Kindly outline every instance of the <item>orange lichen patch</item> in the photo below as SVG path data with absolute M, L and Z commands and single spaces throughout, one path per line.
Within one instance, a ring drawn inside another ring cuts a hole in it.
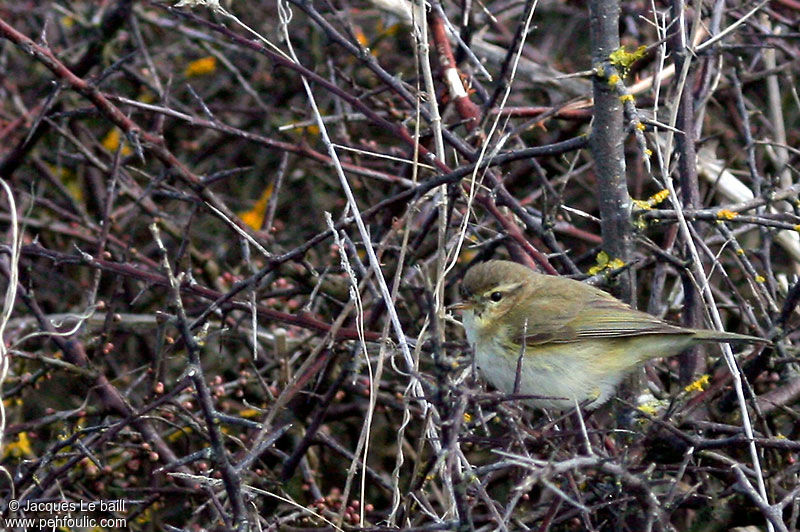
M 268 203 L 273 191 L 273 183 L 270 183 L 264 190 L 258 200 L 250 210 L 240 213 L 239 216 L 243 222 L 253 229 L 256 230 L 260 230 L 263 224 L 266 213 Z
M 112 128 L 106 135 L 101 142 L 102 146 L 109 152 L 114 153 L 119 147 L 121 140 L 121 131 L 117 128 Z M 132 152 L 131 148 L 124 142 L 121 149 L 121 156 L 129 156 Z
M 193 61 L 188 64 L 184 72 L 187 77 L 193 77 L 211 74 L 216 70 L 216 58 L 212 56 L 207 56 Z

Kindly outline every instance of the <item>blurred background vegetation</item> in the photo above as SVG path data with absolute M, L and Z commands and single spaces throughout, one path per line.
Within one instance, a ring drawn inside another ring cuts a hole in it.
M 391 530 L 789 530 L 797 527 L 800 375 L 797 368 L 798 236 L 798 2 L 621 2 L 617 59 L 593 61 L 589 4 L 576 0 L 430 2 L 423 21 L 404 3 L 337 0 L 237 1 L 207 8 L 134 0 L 19 2 L 0 3 L 0 176 L 7 184 L 0 211 L 2 287 L 17 297 L 5 322 L 3 467 L 2 501 L 126 500 L 126 508 L 92 513 L 98 518 L 123 517 L 131 530 Z M 476 374 L 457 318 L 446 310 L 468 265 L 499 256 L 618 290 L 620 274 L 636 274 L 635 306 L 670 320 L 709 327 L 708 300 L 698 296 L 708 284 L 726 329 L 773 339 L 775 347 L 745 349 L 737 359 L 745 380 L 745 406 L 734 395 L 732 376 L 716 347 L 648 365 L 633 386 L 582 425 L 572 414 L 536 411 L 485 388 Z M 608 85 L 627 112 L 619 137 L 632 204 L 619 206 L 631 226 L 632 256 L 616 257 L 600 227 L 600 177 L 589 148 L 593 116 L 593 82 Z M 693 263 L 688 241 L 698 249 L 701 264 Z M 755 439 L 745 437 L 745 409 Z

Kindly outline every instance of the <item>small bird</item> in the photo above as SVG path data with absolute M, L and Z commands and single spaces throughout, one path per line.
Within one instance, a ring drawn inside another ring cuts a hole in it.
M 462 302 L 453 306 L 463 312 L 463 323 L 469 343 L 474 346 L 476 363 L 486 380 L 501 392 L 540 396 L 526 401 L 533 406 L 564 410 L 589 400 L 586 409 L 594 409 L 606 402 L 622 379 L 640 363 L 651 358 L 673 356 L 688 348 L 704 342 L 731 342 L 768 343 L 765 339 L 733 333 L 679 327 L 637 310 L 599 289 L 572 279 L 540 274 L 522 265 L 509 261 L 493 260 L 473 266 L 466 274 L 461 285 Z

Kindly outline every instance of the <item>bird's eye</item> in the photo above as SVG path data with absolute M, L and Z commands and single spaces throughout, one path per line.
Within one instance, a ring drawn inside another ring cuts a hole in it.
M 502 299 L 503 295 L 501 292 L 497 291 L 493 292 L 490 296 L 491 301 L 495 302 L 499 302 Z

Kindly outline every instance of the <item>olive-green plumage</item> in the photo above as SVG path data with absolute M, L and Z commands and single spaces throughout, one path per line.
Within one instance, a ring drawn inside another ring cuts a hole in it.
M 589 285 L 566 278 L 539 274 L 517 263 L 495 260 L 476 265 L 467 272 L 461 285 L 463 321 L 469 342 L 474 345 L 477 364 L 488 381 L 503 392 L 512 393 L 517 376 L 518 359 L 525 345 L 520 371 L 518 394 L 543 396 L 530 401 L 533 405 L 563 409 L 588 399 L 593 400 L 588 408 L 593 408 L 608 400 L 623 377 L 639 363 L 651 358 L 674 355 L 693 345 L 707 341 L 765 343 L 763 339 L 739 334 L 679 327 L 634 309 L 605 292 Z

